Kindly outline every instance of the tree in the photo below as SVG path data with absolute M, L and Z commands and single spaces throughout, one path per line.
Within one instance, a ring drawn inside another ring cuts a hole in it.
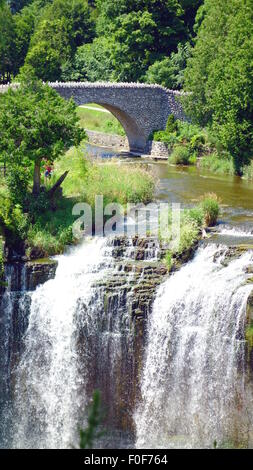
M 69 148 L 74 145 L 78 145 L 84 137 L 85 133 L 78 125 L 79 121 L 76 112 L 76 106 L 72 100 L 66 101 L 58 95 L 56 91 L 38 81 L 32 81 L 28 83 L 23 83 L 15 89 L 10 89 L 0 97 L 0 153 L 5 155 L 10 173 L 16 168 L 30 168 L 33 172 L 33 194 L 37 196 L 40 192 L 41 170 L 41 164 L 43 158 L 52 163 Z
M 161 85 L 169 89 L 179 89 L 183 88 L 184 78 L 184 72 L 186 67 L 187 61 L 191 55 L 191 47 L 189 43 L 183 44 L 178 44 L 178 50 L 176 53 L 172 53 L 170 57 L 167 57 L 160 61 L 156 61 L 153 65 L 150 66 L 145 76 L 145 81 L 148 83 L 156 83 Z
M 194 27 L 196 15 L 199 8 L 204 2 L 204 0 L 179 0 L 184 12 L 183 19 L 184 17 L 184 23 L 188 34 L 190 39 L 194 34 Z
M 15 66 L 16 51 L 15 48 L 15 27 L 13 17 L 9 7 L 5 1 L 3 1 L 0 10 L 0 83 L 5 83 L 9 82 L 13 73 Z
M 19 71 L 20 67 L 24 65 L 25 60 L 29 47 L 32 36 L 34 32 L 40 21 L 44 8 L 50 0 L 35 0 L 29 5 L 24 7 L 21 11 L 14 15 L 15 28 L 16 36 L 15 40 L 16 56 L 16 62 L 15 73 Z
M 21 10 L 26 6 L 32 2 L 32 0 L 10 0 L 9 2 L 11 9 L 12 12 L 15 13 Z
M 47 19 L 43 19 L 39 24 L 38 28 L 32 38 L 31 45 L 27 54 L 23 72 L 27 74 L 27 70 L 33 69 L 37 77 L 46 81 L 54 81 L 60 79 L 61 69 L 61 64 L 67 61 L 71 55 L 71 50 L 69 42 L 68 29 L 66 18 L 58 19 L 53 17 L 51 20 Z
M 104 36 L 110 38 L 111 50 L 111 54 L 114 70 L 113 76 L 114 80 L 131 81 L 141 80 L 149 66 L 157 60 L 170 55 L 171 52 L 176 50 L 177 44 L 180 40 L 186 39 L 184 26 L 182 18 L 183 12 L 178 0 L 121 0 L 117 2 L 113 0 L 97 0 L 96 4 L 98 9 L 97 31 L 99 36 Z
M 73 62 L 67 62 L 62 67 L 62 72 L 61 76 L 64 81 L 72 80 L 77 81 L 88 81 L 92 82 L 99 81 L 108 81 L 112 80 L 113 72 L 113 64 L 111 54 L 112 47 L 109 39 L 105 37 L 98 37 L 100 38 L 95 38 L 93 42 L 79 47 L 75 55 Z
M 72 61 L 77 48 L 82 44 L 91 41 L 94 36 L 94 24 L 91 15 L 91 10 L 86 0 L 53 0 L 55 1 L 44 9 L 40 21 L 31 39 L 30 47 L 25 60 L 25 69 L 29 68 L 33 68 L 38 78 L 45 80 L 59 80 L 61 77 L 61 67 Z
M 253 135 L 253 78 L 252 74 L 253 52 L 253 0 L 206 0 L 204 7 L 204 15 L 199 26 L 196 45 L 186 71 L 186 89 L 191 94 L 187 96 L 185 106 L 192 119 L 203 125 L 209 125 L 217 135 L 223 145 L 233 156 L 237 172 L 240 173 L 242 165 L 247 162 L 252 153 Z

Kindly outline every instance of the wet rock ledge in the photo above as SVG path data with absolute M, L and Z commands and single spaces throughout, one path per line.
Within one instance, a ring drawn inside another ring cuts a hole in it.
M 5 264 L 5 272 L 4 281 L 2 287 L 0 287 L 0 297 L 7 289 L 11 292 L 34 291 L 38 285 L 42 284 L 49 280 L 54 278 L 56 273 L 57 265 L 57 261 L 50 259 L 39 259 L 39 260 L 24 262 L 14 261 L 16 262 L 10 263 L 10 262 Z

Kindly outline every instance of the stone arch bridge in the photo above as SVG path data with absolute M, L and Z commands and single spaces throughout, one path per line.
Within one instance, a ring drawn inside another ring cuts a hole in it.
M 126 133 L 128 139 L 130 151 L 147 152 L 148 147 L 147 144 L 149 136 L 154 130 L 165 129 L 166 124 L 169 114 L 174 114 L 177 119 L 184 119 L 182 107 L 179 101 L 180 93 L 168 90 L 158 85 L 151 85 L 132 83 L 97 83 L 75 82 L 68 83 L 50 83 L 50 86 L 54 88 L 61 96 L 67 99 L 73 98 L 77 105 L 81 105 L 89 103 L 95 103 L 100 105 L 111 112 L 116 117 L 123 127 Z
M 179 100 L 180 96 L 180 92 L 168 90 L 162 86 L 133 83 L 107 83 L 100 82 L 96 83 L 86 82 L 56 82 L 48 84 L 53 88 L 63 97 L 67 99 L 72 97 L 77 105 L 82 105 L 90 103 L 95 103 L 101 105 L 115 116 L 124 128 L 128 139 L 130 151 L 136 152 L 149 153 L 148 139 L 150 134 L 155 130 L 165 129 L 166 123 L 169 115 L 173 113 L 177 119 L 185 119 L 181 104 Z M 0 91 L 7 89 L 9 85 L 0 87 Z

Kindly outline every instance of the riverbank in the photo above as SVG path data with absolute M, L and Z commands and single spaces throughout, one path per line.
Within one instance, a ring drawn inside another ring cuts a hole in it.
M 146 169 L 134 166 L 125 165 L 115 161 L 109 161 L 102 164 L 98 161 L 92 161 L 83 155 L 83 149 L 78 150 L 72 149 L 57 161 L 52 178 L 45 181 L 45 186 L 40 198 L 36 200 L 36 205 L 31 213 L 23 212 L 21 206 L 12 206 L 4 179 L 2 177 L 0 213 L 0 219 L 7 238 L 5 257 L 11 259 L 19 257 L 31 259 L 42 258 L 63 252 L 66 245 L 72 244 L 76 242 L 72 232 L 72 227 L 76 218 L 72 213 L 73 206 L 79 202 L 89 204 L 93 212 L 94 211 L 96 195 L 103 195 L 104 206 L 110 203 L 118 203 L 125 207 L 128 202 L 146 204 L 152 200 L 155 186 L 155 179 Z M 50 190 L 61 175 L 68 171 L 67 176 L 53 200 L 49 199 Z

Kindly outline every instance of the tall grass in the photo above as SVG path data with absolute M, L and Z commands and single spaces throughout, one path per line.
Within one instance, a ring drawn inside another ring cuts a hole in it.
M 203 196 L 197 206 L 190 209 L 185 209 L 181 212 L 180 223 L 180 236 L 179 243 L 173 248 L 167 251 L 165 258 L 168 268 L 171 269 L 177 260 L 181 258 L 183 254 L 192 249 L 201 236 L 202 230 L 204 228 L 215 225 L 217 221 L 220 209 L 217 195 L 213 193 L 208 193 Z M 168 218 L 171 224 L 172 219 L 172 215 L 170 211 Z
M 118 161 L 103 162 L 90 160 L 85 157 L 81 149 L 72 149 L 58 160 L 55 166 L 54 174 L 50 183 L 51 187 L 60 175 L 66 171 L 70 171 L 62 186 L 63 194 L 56 201 L 57 209 L 54 211 L 46 211 L 38 214 L 34 223 L 30 225 L 28 232 L 27 239 L 29 247 L 27 251 L 28 256 L 39 257 L 52 255 L 63 252 L 66 244 L 70 244 L 75 243 L 72 232 L 72 226 L 75 218 L 72 214 L 73 205 L 79 202 L 85 202 L 90 204 L 94 213 L 96 195 L 103 195 L 104 199 L 104 206 L 109 203 L 114 202 L 121 203 L 124 207 L 128 203 L 147 203 L 152 200 L 155 184 L 154 179 L 150 173 L 145 170 L 133 165 L 122 164 Z
M 56 176 L 59 176 L 63 171 L 69 170 L 69 174 L 63 184 L 63 194 L 67 197 L 78 197 L 78 199 L 89 204 L 94 208 L 95 200 L 95 195 L 103 195 L 104 199 L 104 204 L 115 202 L 122 204 L 124 206 L 128 203 L 137 203 L 141 202 L 146 204 L 152 200 L 155 184 L 154 178 L 149 171 L 134 165 L 123 164 L 118 160 L 105 161 L 99 160 L 93 161 L 84 157 L 82 151 L 80 150 L 72 150 L 65 155 L 56 165 Z
M 243 178 L 245 178 L 245 179 L 250 181 L 253 180 L 253 161 L 252 159 L 249 165 L 245 165 L 243 168 Z
M 209 170 L 213 173 L 218 174 L 234 175 L 235 174 L 235 170 L 233 161 L 232 157 L 228 156 L 224 156 L 222 157 L 217 154 L 218 153 L 214 153 L 212 154 L 207 156 L 203 156 L 200 160 L 199 164 L 201 169 Z

